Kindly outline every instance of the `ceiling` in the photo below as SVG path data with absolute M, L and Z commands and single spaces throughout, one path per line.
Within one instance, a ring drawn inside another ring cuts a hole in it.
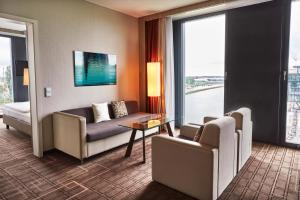
M 0 28 L 5 29 L 13 30 L 18 31 L 24 31 L 26 30 L 26 26 L 25 23 L 16 21 L 3 18 L 0 18 Z
M 165 11 L 176 8 L 193 4 L 205 1 L 207 0 L 85 0 L 87 1 L 110 9 L 115 10 L 128 15 L 135 17 L 141 17 L 164 11 Z

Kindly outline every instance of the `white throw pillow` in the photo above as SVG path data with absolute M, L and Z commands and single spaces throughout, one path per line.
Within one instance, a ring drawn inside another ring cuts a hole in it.
M 95 104 L 97 103 L 92 104 L 93 111 L 94 115 L 94 119 L 95 123 L 98 123 L 99 122 L 111 120 L 110 115 L 109 117 L 108 104 L 107 102 L 104 103 L 99 103 Z

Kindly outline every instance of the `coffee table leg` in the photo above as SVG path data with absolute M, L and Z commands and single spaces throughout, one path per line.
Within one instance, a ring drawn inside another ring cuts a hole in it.
M 132 130 L 132 132 L 129 143 L 128 144 L 126 152 L 125 157 L 130 157 L 131 154 L 134 141 L 137 130 Z
M 167 123 L 166 124 L 166 125 L 169 136 L 173 137 L 173 133 L 169 122 Z
M 146 161 L 146 155 L 145 150 L 146 152 L 145 147 L 145 131 L 143 131 L 143 163 L 147 162 Z

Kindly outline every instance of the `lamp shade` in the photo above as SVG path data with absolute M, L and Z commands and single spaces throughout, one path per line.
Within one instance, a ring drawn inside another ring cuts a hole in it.
M 147 89 L 148 93 L 147 93 L 149 97 L 156 97 L 160 96 L 160 63 L 158 62 L 151 62 L 147 63 Z
M 29 84 L 29 73 L 28 68 L 24 68 L 23 79 L 23 84 L 24 86 L 28 86 Z

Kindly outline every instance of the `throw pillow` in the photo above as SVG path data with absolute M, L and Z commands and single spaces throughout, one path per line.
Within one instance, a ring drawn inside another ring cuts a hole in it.
M 199 142 L 200 138 L 204 128 L 204 125 L 201 125 L 199 129 L 197 131 L 193 139 L 193 141 L 198 142 Z
M 125 116 L 129 115 L 128 114 L 127 108 L 125 102 L 123 101 L 115 101 L 111 102 L 111 104 L 112 108 L 115 118 L 119 118 Z
M 99 122 L 111 120 L 110 115 L 109 117 L 108 104 L 107 102 L 104 103 L 99 103 L 95 104 L 97 103 L 92 104 L 93 111 L 94 115 L 94 119 L 95 123 L 98 123 Z

